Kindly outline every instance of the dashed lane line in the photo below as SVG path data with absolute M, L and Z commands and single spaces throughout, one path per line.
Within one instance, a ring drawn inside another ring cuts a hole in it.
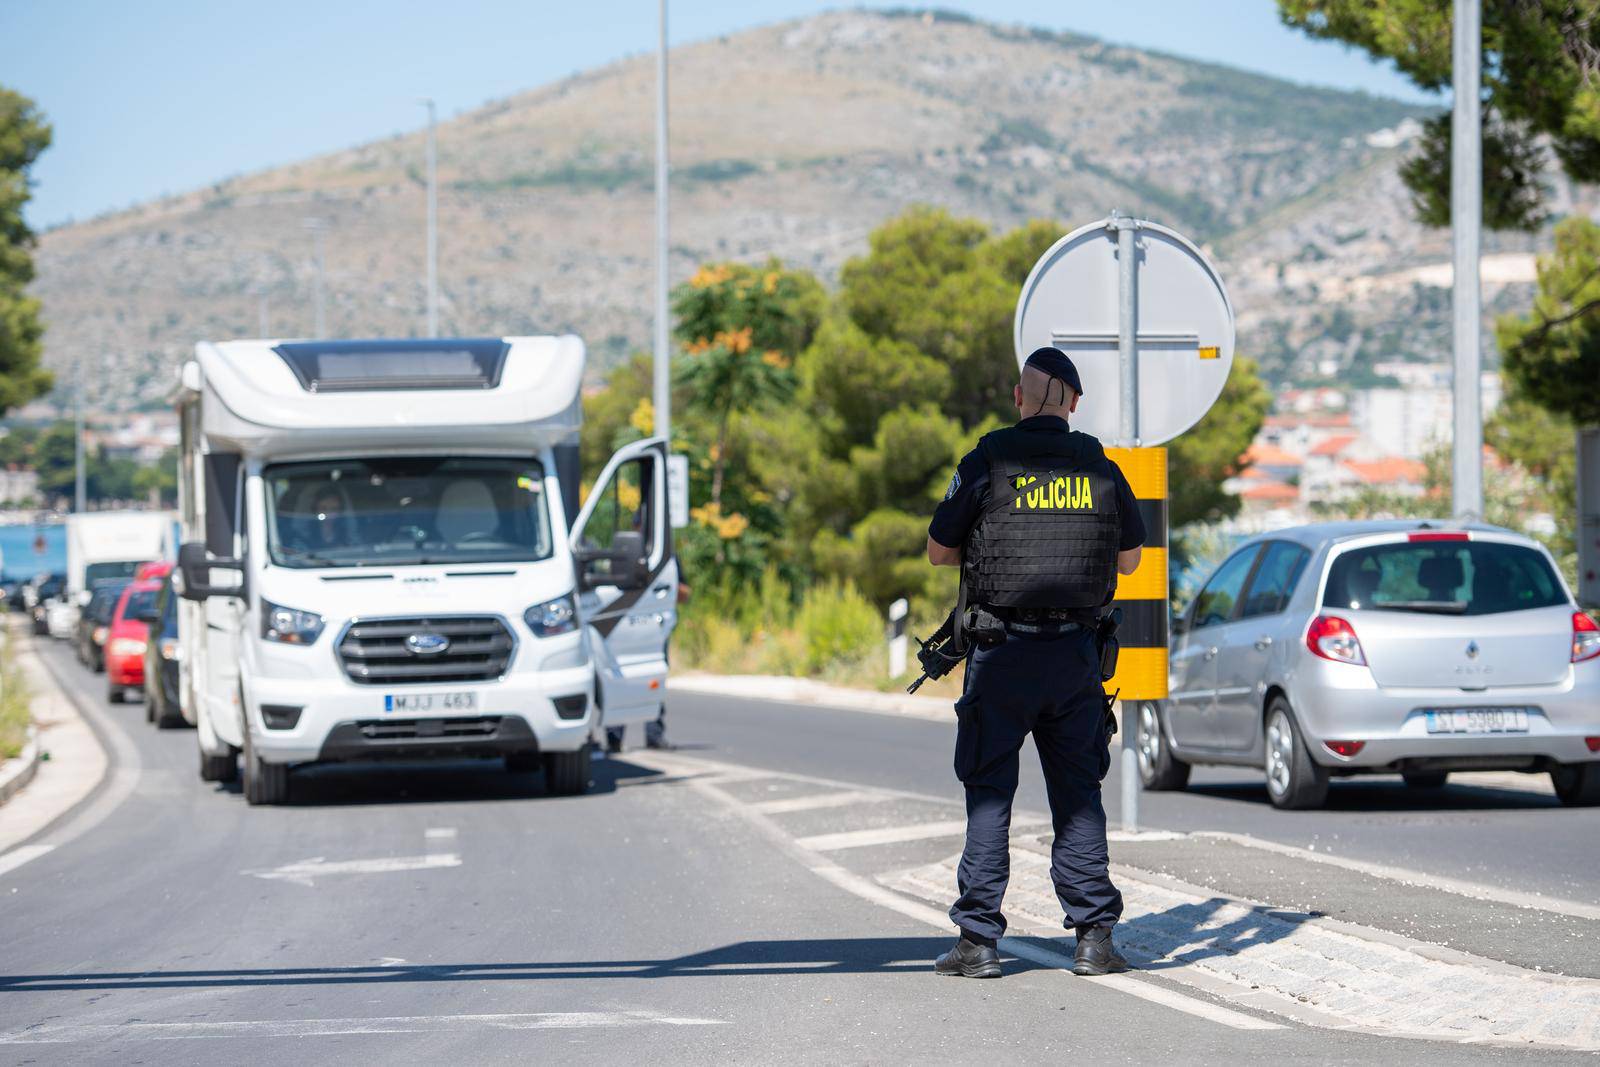
M 886 801 L 890 798 L 880 793 L 857 790 L 825 792 L 805 796 L 772 800 L 753 804 L 752 810 L 769 815 L 787 814 Z
M 818 853 L 854 848 L 876 846 L 951 836 L 963 836 L 967 825 L 964 820 L 951 820 L 863 830 L 828 833 L 798 838 L 795 844 Z

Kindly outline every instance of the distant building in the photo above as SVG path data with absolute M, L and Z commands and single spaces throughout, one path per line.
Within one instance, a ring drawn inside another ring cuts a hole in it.
M 1454 414 L 1451 368 L 1446 364 L 1384 363 L 1375 367 L 1376 373 L 1399 380 L 1401 386 L 1358 390 L 1352 395 L 1350 405 L 1354 426 L 1362 436 L 1372 441 L 1386 453 L 1420 459 L 1431 449 L 1448 445 L 1452 438 Z M 1488 419 L 1498 406 L 1502 394 L 1500 374 L 1486 371 L 1480 379 L 1483 417 Z
M 30 469 L 13 468 L 0 470 L 0 506 L 15 506 L 36 501 L 38 493 L 38 474 Z

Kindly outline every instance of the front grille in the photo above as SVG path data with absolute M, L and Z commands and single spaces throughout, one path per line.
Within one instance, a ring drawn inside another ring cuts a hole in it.
M 359 721 L 357 728 L 364 738 L 371 741 L 424 739 L 433 738 L 448 739 L 493 737 L 499 728 L 500 716 L 460 719 L 384 720 Z
M 431 684 L 492 680 L 506 672 L 515 642 L 504 622 L 493 616 L 360 620 L 349 627 L 336 649 L 344 670 L 353 683 L 367 685 Z M 430 655 L 416 654 L 407 648 L 407 638 L 415 634 L 433 634 L 448 638 L 449 644 L 445 651 Z

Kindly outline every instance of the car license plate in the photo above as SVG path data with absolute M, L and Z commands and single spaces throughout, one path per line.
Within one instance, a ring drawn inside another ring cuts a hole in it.
M 1491 734 L 1524 733 L 1528 731 L 1528 709 L 1523 707 L 1475 707 L 1477 708 L 1425 709 L 1427 731 L 1431 734 Z
M 476 693 L 471 690 L 439 693 L 406 693 L 385 695 L 385 713 L 421 713 L 443 711 L 456 712 L 476 710 Z

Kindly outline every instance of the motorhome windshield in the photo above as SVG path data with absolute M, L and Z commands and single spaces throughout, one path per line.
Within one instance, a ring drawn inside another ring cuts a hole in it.
M 99 562 L 88 564 L 85 568 L 85 584 L 91 588 L 98 582 L 112 580 L 131 578 L 143 561 L 136 560 L 132 561 Z
M 552 536 L 541 465 L 532 459 L 408 457 L 278 464 L 265 469 L 269 555 L 275 565 L 300 568 L 533 561 L 551 556 Z

